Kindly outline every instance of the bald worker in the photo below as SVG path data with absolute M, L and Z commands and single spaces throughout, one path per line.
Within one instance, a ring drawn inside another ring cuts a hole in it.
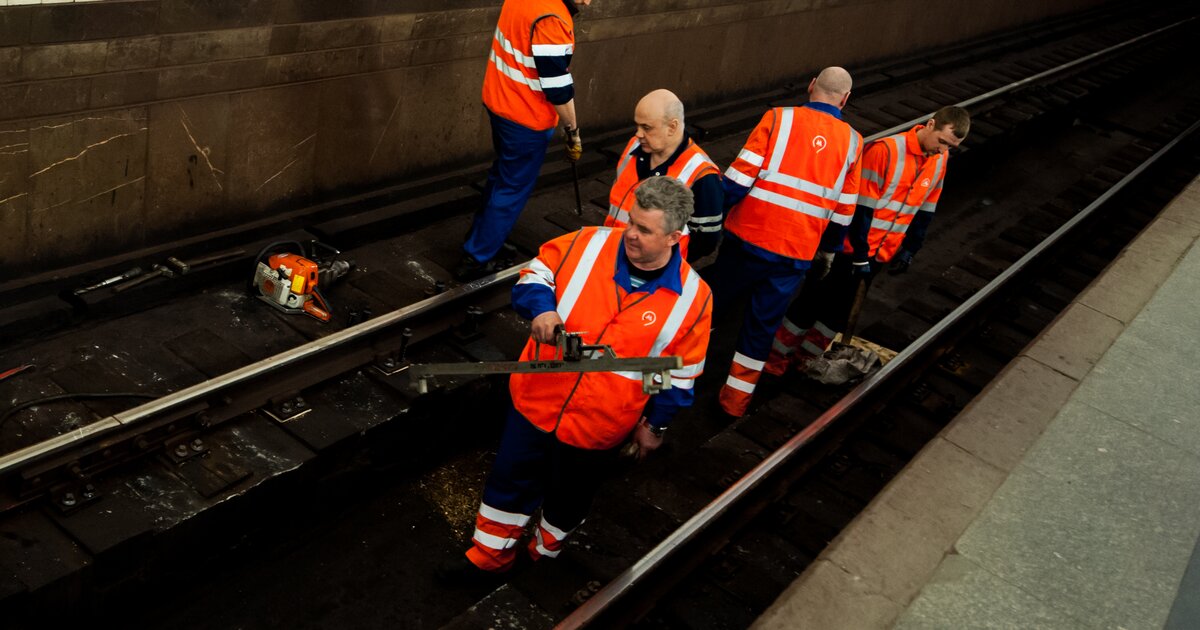
M 609 197 L 610 207 L 604 225 L 611 227 L 626 227 L 635 197 L 634 192 L 641 182 L 653 176 L 671 176 L 693 190 L 695 210 L 684 229 L 684 236 L 680 243 L 681 254 L 691 262 L 715 250 L 722 226 L 724 196 L 719 168 L 685 131 L 683 103 L 676 95 L 663 88 L 649 93 L 638 102 L 634 112 L 635 134 L 628 142 L 617 164 L 616 175 Z
M 730 208 L 719 256 L 706 275 L 713 292 L 714 307 L 721 316 L 749 293 L 749 303 L 741 327 L 730 372 L 719 398 L 723 411 L 737 418 L 745 414 L 791 297 L 808 274 L 824 277 L 854 214 L 859 185 L 862 136 L 841 119 L 841 110 L 848 100 L 852 83 L 849 73 L 837 66 L 824 69 L 808 86 L 809 102 L 799 107 L 779 107 L 767 111 L 724 176 L 725 205 Z

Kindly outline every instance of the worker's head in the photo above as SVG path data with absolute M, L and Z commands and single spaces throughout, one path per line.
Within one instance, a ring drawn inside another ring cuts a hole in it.
M 660 154 L 673 152 L 682 141 L 684 130 L 684 106 L 676 95 L 665 89 L 657 89 L 644 96 L 638 103 L 635 109 L 634 118 L 636 129 L 635 133 L 645 153 Z
M 834 66 L 825 68 L 818 76 L 811 81 L 808 90 L 811 101 L 829 104 L 842 109 L 848 101 L 852 85 L 851 75 L 843 68 Z
M 654 176 L 643 181 L 635 191 L 635 202 L 630 211 L 629 224 L 624 233 L 624 245 L 627 258 L 635 267 L 645 270 L 659 269 L 669 262 L 673 247 L 682 239 L 682 231 L 688 219 L 692 216 L 694 204 L 692 191 L 676 179 L 668 176 Z
M 966 138 L 970 128 L 970 117 L 968 112 L 963 108 L 955 106 L 947 106 L 939 109 L 927 123 L 917 132 L 918 140 L 924 153 L 928 155 L 943 154 L 951 148 L 956 147 Z
M 575 5 L 589 6 L 592 0 L 574 0 Z

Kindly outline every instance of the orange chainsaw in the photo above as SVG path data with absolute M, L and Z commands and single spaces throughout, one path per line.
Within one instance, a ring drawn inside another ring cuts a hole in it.
M 292 314 L 306 314 L 326 323 L 331 317 L 331 307 L 321 292 L 320 287 L 327 287 L 348 272 L 353 263 L 333 258 L 341 253 L 334 248 L 312 241 L 307 252 L 301 243 L 293 241 L 282 241 L 266 246 L 257 257 L 252 289 L 260 299 L 284 312 Z M 320 257 L 315 253 L 318 247 L 329 250 L 333 254 Z

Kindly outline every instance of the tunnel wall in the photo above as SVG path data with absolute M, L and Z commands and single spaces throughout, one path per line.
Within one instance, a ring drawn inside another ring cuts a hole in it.
M 111 0 L 9 7 L 0 1 L 0 283 L 32 273 L 151 246 L 177 237 L 249 223 L 320 197 L 367 188 L 455 165 L 489 159 L 489 132 L 478 94 L 499 4 L 496 0 Z M 581 124 L 586 132 L 625 125 L 636 99 L 653 87 L 671 87 L 691 106 L 781 85 L 829 64 L 854 65 L 954 42 L 1102 4 L 1102 0 L 1045 0 L 1038 2 L 983 2 L 972 0 L 660 0 L 597 0 L 579 16 L 574 69 Z

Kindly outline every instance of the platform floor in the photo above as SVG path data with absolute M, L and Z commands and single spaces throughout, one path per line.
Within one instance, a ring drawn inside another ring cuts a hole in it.
M 1200 628 L 1200 331 L 1200 183 L 1199 177 L 981 394 L 903 471 L 756 623 L 755 628 L 954 628 L 1172 628 Z

